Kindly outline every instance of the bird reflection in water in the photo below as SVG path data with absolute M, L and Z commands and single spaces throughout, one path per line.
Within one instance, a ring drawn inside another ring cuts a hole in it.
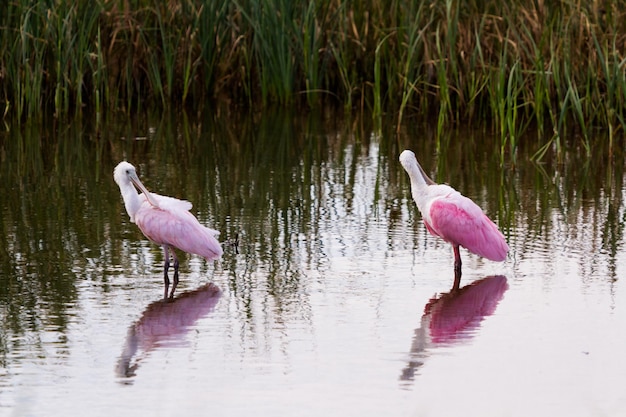
M 185 335 L 196 322 L 213 311 L 219 300 L 221 291 L 215 284 L 209 283 L 193 291 L 186 292 L 172 299 L 166 300 L 159 300 L 148 305 L 140 318 L 129 327 L 123 350 L 116 367 L 116 374 L 122 378 L 134 377 L 141 361 L 147 357 L 149 353 L 165 343 L 169 346 L 179 346 L 184 344 Z
M 493 314 L 508 287 L 506 276 L 497 275 L 484 278 L 460 289 L 451 291 L 432 298 L 425 306 L 420 327 L 415 330 L 410 352 L 410 359 L 407 365 L 402 371 L 400 381 L 412 381 L 418 369 L 429 355 L 429 350 L 438 346 L 450 345 L 461 340 L 466 340 L 472 337 L 484 318 Z

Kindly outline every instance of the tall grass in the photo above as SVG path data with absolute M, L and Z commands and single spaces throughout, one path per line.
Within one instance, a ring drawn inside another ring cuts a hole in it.
M 49 111 L 59 115 L 85 111 L 134 111 L 153 102 L 163 107 L 182 104 L 196 106 L 209 100 L 227 101 L 248 106 L 272 105 L 318 107 L 327 102 L 371 110 L 378 119 L 383 113 L 393 113 L 399 126 L 407 117 L 431 120 L 440 134 L 451 125 L 461 123 L 485 123 L 503 139 L 502 151 L 515 153 L 518 139 L 528 126 L 552 133 L 551 143 L 561 146 L 563 134 L 575 133 L 588 152 L 594 127 L 608 129 L 611 143 L 626 128 L 626 0 L 607 2 L 581 0 L 577 2 L 444 0 L 421 2 L 402 0 L 359 2 L 347 0 L 216 0 L 212 1 L 100 0 L 74 3 L 61 1 L 9 0 L 0 15 L 0 112 L 5 116 L 30 117 Z

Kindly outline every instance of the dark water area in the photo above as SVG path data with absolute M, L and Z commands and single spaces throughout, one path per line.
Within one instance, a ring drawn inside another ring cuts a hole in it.
M 86 118 L 63 123 L 4 124 L 0 147 L 0 414 L 15 416 L 66 416 L 80 409 L 94 416 L 151 414 L 282 415 L 476 415 L 524 415 L 617 416 L 626 412 L 626 366 L 620 357 L 626 348 L 626 324 L 624 166 L 623 152 L 599 136 L 589 158 L 574 137 L 560 158 L 550 151 L 541 163 L 530 159 L 542 143 L 538 138 L 525 137 L 513 158 L 507 153 L 501 166 L 500 141 L 481 129 L 456 129 L 437 139 L 429 126 L 403 125 L 398 134 L 392 122 L 375 123 L 369 116 L 346 116 L 342 112 L 234 114 L 217 111 L 203 114 L 145 114 L 103 122 Z M 174 302 L 163 302 L 163 250 L 148 241 L 128 217 L 111 171 L 122 159 L 133 163 L 148 190 L 193 202 L 192 212 L 204 225 L 219 230 L 221 242 L 239 237 L 239 252 L 227 246 L 221 259 L 213 262 L 179 252 L 181 279 Z M 505 263 L 490 262 L 462 250 L 464 273 L 459 293 L 450 292 L 454 276 L 452 247 L 428 234 L 410 195 L 409 181 L 397 158 L 403 149 L 412 149 L 434 181 L 447 183 L 475 201 L 499 225 L 511 249 Z

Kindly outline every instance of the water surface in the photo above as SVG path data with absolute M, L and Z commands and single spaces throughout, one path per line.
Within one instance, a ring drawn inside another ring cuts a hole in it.
M 529 162 L 539 143 L 529 137 L 514 160 L 501 168 L 497 142 L 482 130 L 459 130 L 436 140 L 427 127 L 406 125 L 396 137 L 394 125 L 375 130 L 369 118 L 326 114 L 268 114 L 257 115 L 140 115 L 132 120 L 110 120 L 104 129 L 91 121 L 15 125 L 1 135 L 0 176 L 3 198 L 0 204 L 0 409 L 5 416 L 67 416 L 80 409 L 93 416 L 126 415 L 272 415 L 543 416 L 618 416 L 626 412 L 626 363 L 621 359 L 626 347 L 626 288 L 624 282 L 624 164 L 621 149 L 605 150 L 601 137 L 591 159 L 573 146 L 563 158 Z M 153 191 L 191 201 L 199 221 L 221 231 L 222 241 L 240 236 L 239 254 L 228 247 L 221 261 L 211 262 L 181 253 L 181 280 L 174 303 L 162 302 L 162 250 L 146 240 L 127 216 L 111 171 L 123 158 L 135 164 L 145 185 Z M 505 233 L 512 251 L 504 263 L 493 263 L 464 252 L 463 290 L 453 295 L 452 248 L 428 234 L 411 199 L 408 180 L 396 159 L 405 147 L 415 151 L 428 173 L 474 199 Z

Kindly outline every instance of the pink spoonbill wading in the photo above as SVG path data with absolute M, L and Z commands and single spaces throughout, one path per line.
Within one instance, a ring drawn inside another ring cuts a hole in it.
M 173 248 L 204 257 L 208 260 L 213 260 L 219 258 L 223 252 L 222 246 L 217 239 L 219 232 L 201 225 L 194 215 L 190 213 L 192 206 L 190 202 L 149 192 L 138 178 L 135 167 L 124 160 L 118 164 L 114 171 L 114 178 L 120 189 L 130 221 L 136 223 L 145 236 L 150 240 L 163 248 L 164 254 L 164 297 L 167 298 L 169 284 L 168 271 L 170 264 L 170 253 L 174 260 L 174 269 L 173 284 L 170 295 L 172 299 L 179 280 L 179 261 Z
M 413 152 L 405 149 L 400 155 L 399 159 L 403 167 L 407 172 L 410 179 L 412 196 L 423 218 L 424 223 L 428 231 L 433 235 L 441 238 L 452 245 L 455 259 L 454 266 L 455 278 L 453 290 L 459 289 L 461 277 L 461 268 L 462 264 L 459 249 L 462 246 L 473 253 L 493 261 L 505 261 L 509 248 L 503 235 L 498 228 L 471 199 L 464 196 L 450 186 L 433 182 L 426 174 L 418 162 Z

